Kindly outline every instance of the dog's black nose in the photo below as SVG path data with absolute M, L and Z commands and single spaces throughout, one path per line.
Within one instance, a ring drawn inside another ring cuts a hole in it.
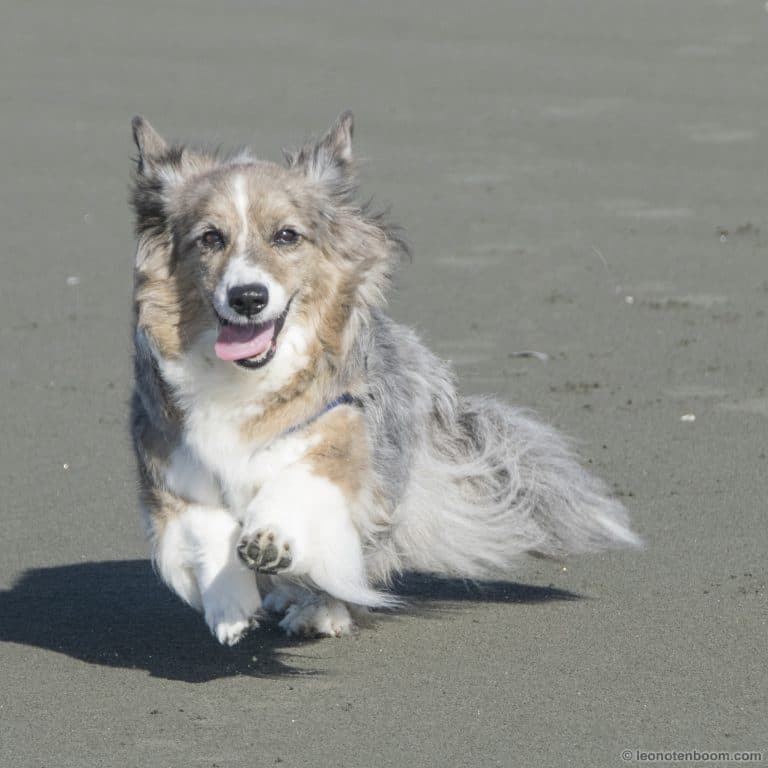
M 230 307 L 239 314 L 249 318 L 257 315 L 267 306 L 269 299 L 269 295 L 267 286 L 257 283 L 231 287 L 228 292 L 228 302 Z

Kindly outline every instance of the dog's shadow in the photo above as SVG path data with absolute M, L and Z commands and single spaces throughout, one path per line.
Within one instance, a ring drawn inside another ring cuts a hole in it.
M 286 650 L 304 643 L 287 639 L 273 622 L 268 621 L 233 647 L 221 647 L 209 633 L 201 617 L 161 586 L 147 559 L 122 561 L 93 562 L 27 570 L 10 590 L 0 592 L 0 640 L 56 651 L 89 663 L 114 667 L 144 669 L 153 676 L 192 683 L 239 675 L 275 677 L 286 675 L 311 674 L 294 668 L 283 659 Z M 458 601 L 501 602 L 535 602 L 576 599 L 578 595 L 558 589 L 511 583 L 470 584 L 466 582 L 411 575 L 399 579 L 396 590 L 412 608 L 430 610 Z
M 551 585 L 546 587 L 507 581 L 478 581 L 463 579 L 450 579 L 415 573 L 408 573 L 396 580 L 393 589 L 396 595 L 404 598 L 410 607 L 428 612 L 443 610 L 446 604 L 463 602 L 508 603 L 539 603 L 543 602 L 575 600 L 581 598 L 578 594 L 557 588 Z

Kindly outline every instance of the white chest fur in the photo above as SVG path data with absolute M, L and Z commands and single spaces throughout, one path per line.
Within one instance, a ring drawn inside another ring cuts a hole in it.
M 236 427 L 217 417 L 215 413 L 198 414 L 189 424 L 182 443 L 172 453 L 170 465 L 165 478 L 169 489 L 180 496 L 200 504 L 212 506 L 226 506 L 239 519 L 255 494 L 264 483 L 291 465 L 297 464 L 317 440 L 298 435 L 289 435 L 277 439 L 268 445 L 255 447 L 243 440 Z
M 300 328 L 287 333 L 266 371 L 267 375 L 240 369 L 230 363 L 224 363 L 212 356 L 213 339 L 206 333 L 181 361 L 160 361 L 161 371 L 181 398 L 186 416 L 182 444 L 174 451 L 166 480 L 170 488 L 180 495 L 202 504 L 225 504 L 237 517 L 241 514 L 259 487 L 283 468 L 300 460 L 310 446 L 310 442 L 299 434 L 282 437 L 266 445 L 250 441 L 243 433 L 242 427 L 249 419 L 258 418 L 262 411 L 260 402 L 264 396 L 279 389 L 307 361 L 300 349 L 304 340 Z

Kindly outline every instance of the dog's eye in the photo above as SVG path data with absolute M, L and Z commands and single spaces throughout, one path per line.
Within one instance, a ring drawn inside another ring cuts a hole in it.
M 281 246 L 297 244 L 301 236 L 295 230 L 288 228 L 283 228 L 276 233 L 273 238 L 274 244 Z
M 203 247 L 214 250 L 219 250 L 225 247 L 225 239 L 222 233 L 216 229 L 209 229 L 203 233 L 199 240 L 200 243 Z

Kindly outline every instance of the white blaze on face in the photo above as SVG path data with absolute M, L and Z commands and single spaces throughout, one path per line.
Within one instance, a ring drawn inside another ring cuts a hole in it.
M 244 255 L 246 252 L 248 235 L 249 229 L 248 214 L 249 205 L 246 181 L 242 175 L 237 175 L 234 180 L 234 200 L 240 221 L 240 231 L 237 238 L 237 255 Z
M 258 317 L 259 322 L 266 322 L 279 316 L 287 305 L 287 295 L 283 287 L 264 269 L 256 264 L 248 250 L 249 228 L 249 201 L 246 178 L 238 174 L 233 181 L 233 201 L 240 220 L 240 227 L 235 241 L 236 245 L 235 250 L 214 293 L 213 299 L 216 310 L 224 319 L 237 323 L 244 320 L 228 304 L 228 293 L 234 287 L 259 283 L 266 286 L 269 294 L 269 301 L 267 306 Z

